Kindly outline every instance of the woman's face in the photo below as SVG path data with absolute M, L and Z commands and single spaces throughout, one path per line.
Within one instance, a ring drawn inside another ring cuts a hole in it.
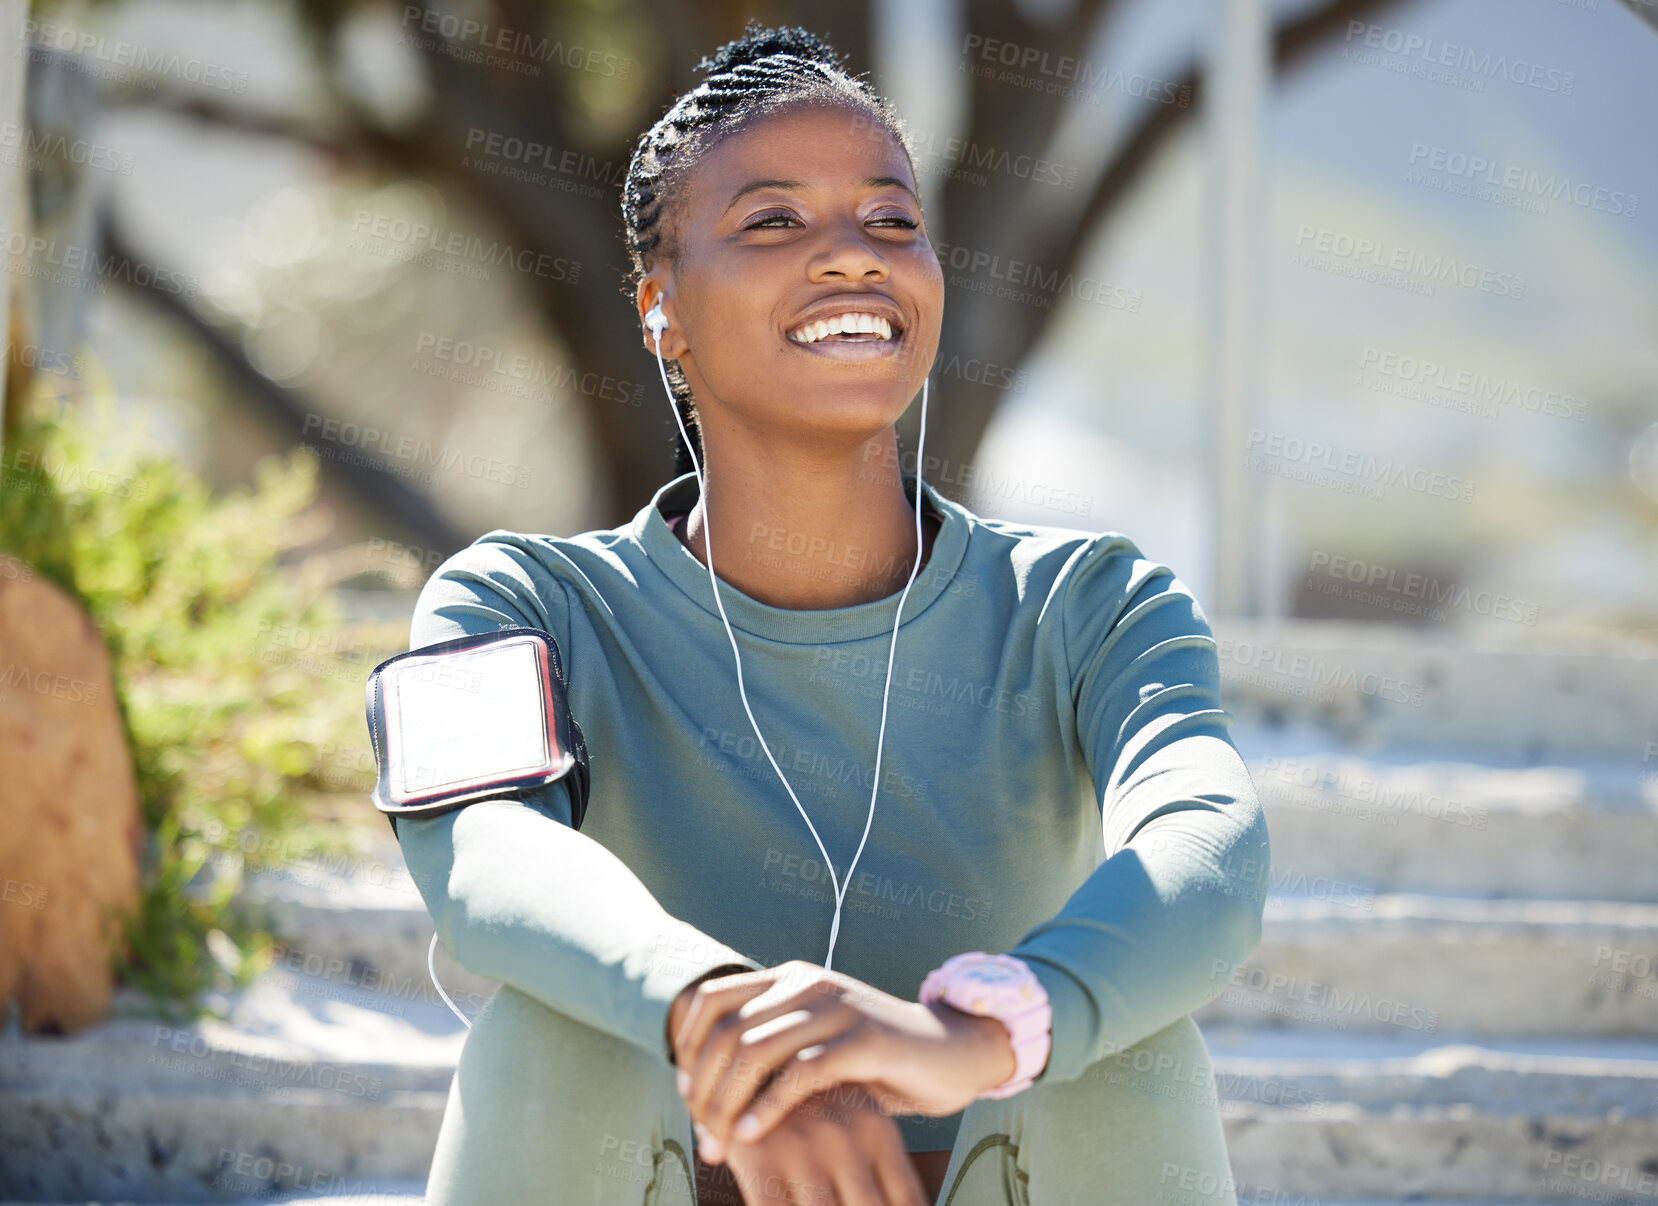
M 640 294 L 641 314 L 662 290 L 671 327 L 663 339 L 663 355 L 680 360 L 712 446 L 718 429 L 737 423 L 767 439 L 819 442 L 840 434 L 861 443 L 889 428 L 913 399 L 936 354 L 943 306 L 943 275 L 925 228 L 911 167 L 902 148 L 882 125 L 857 108 L 801 104 L 756 118 L 711 148 L 688 172 L 672 212 L 674 259 L 647 272 Z M 824 323 L 847 313 L 875 318 L 845 324 L 847 330 L 825 336 Z

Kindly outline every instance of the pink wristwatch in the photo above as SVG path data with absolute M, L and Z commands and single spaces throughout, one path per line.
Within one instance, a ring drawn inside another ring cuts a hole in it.
M 1027 963 L 1013 956 L 976 951 L 955 955 L 927 974 L 919 990 L 919 1003 L 926 1004 L 938 1000 L 971 1014 L 996 1017 L 1008 1029 L 1016 1059 L 1015 1071 L 1008 1081 L 979 1095 L 984 1098 L 1002 1099 L 1024 1090 L 1045 1067 L 1051 1047 L 1051 1010 L 1046 991 Z

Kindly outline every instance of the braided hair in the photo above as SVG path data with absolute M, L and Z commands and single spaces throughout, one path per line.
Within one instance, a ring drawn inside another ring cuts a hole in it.
M 905 126 L 890 102 L 876 93 L 868 82 L 845 71 L 842 58 L 824 40 L 800 27 L 768 28 L 751 19 L 741 35 L 696 64 L 705 77 L 696 87 L 679 97 L 656 123 L 640 137 L 630 161 L 622 191 L 622 213 L 632 269 L 624 290 L 631 302 L 639 282 L 654 260 L 675 258 L 670 218 L 673 192 L 702 154 L 754 117 L 799 102 L 837 103 L 862 109 L 894 137 L 913 167 L 914 157 Z M 681 419 L 701 449 L 701 430 L 695 419 L 691 389 L 677 361 L 668 361 L 665 367 Z M 676 427 L 672 434 L 676 477 L 693 471 L 691 455 Z

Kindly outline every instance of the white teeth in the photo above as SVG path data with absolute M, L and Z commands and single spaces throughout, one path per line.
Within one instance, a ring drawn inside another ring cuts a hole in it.
M 878 335 L 881 340 L 891 339 L 893 335 L 891 322 L 882 317 L 861 312 L 850 312 L 803 325 L 790 333 L 789 337 L 796 342 L 807 343 L 816 342 L 831 334 L 856 333 L 869 333 Z

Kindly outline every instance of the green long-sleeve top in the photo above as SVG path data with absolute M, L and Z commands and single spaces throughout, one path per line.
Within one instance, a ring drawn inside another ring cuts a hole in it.
M 1204 614 L 1186 584 L 1119 532 L 1090 533 L 983 518 L 924 484 L 924 506 L 942 518 L 929 559 L 911 587 L 898 633 L 873 825 L 846 892 L 832 967 L 910 1001 L 926 972 L 960 951 L 1010 952 L 1032 966 L 1052 1004 L 1052 1052 L 1037 1083 L 1075 1079 L 1092 1063 L 1158 1032 L 1216 996 L 1259 940 L 1270 853 L 1262 809 L 1221 703 L 1217 647 Z M 668 527 L 696 501 L 697 479 L 688 473 L 666 484 L 627 525 L 565 537 L 492 531 L 445 562 L 423 588 L 412 620 L 411 648 L 517 625 L 553 634 L 567 669 L 569 710 L 584 730 L 592 773 L 587 812 L 576 831 L 564 780 L 517 800 L 491 800 L 397 825 L 400 846 L 445 947 L 457 962 L 667 1061 L 666 1011 L 682 985 L 722 963 L 768 968 L 794 958 L 825 963 L 836 889 L 815 840 L 759 744 L 739 696 L 731 648 L 705 568 Z M 844 881 L 868 817 L 888 652 L 899 595 L 840 609 L 798 610 L 769 606 L 721 582 L 754 717 Z M 898 1118 L 910 1151 L 950 1148 L 962 1116 Z M 768 556 L 768 543 L 792 538 L 768 529 L 714 558 Z M 849 545 L 817 550 L 826 559 L 879 572 L 862 550 Z

